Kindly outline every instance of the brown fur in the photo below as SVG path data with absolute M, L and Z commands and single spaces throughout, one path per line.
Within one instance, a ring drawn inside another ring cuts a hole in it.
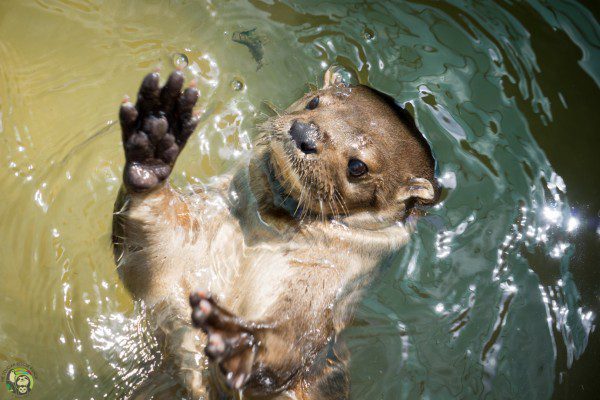
M 208 394 L 213 398 L 236 394 L 228 389 L 232 384 L 222 372 L 238 374 L 245 397 L 316 399 L 347 399 L 349 384 L 345 369 L 346 354 L 336 348 L 335 337 L 349 322 L 362 289 L 372 280 L 378 266 L 408 241 L 411 225 L 406 218 L 413 213 L 415 204 L 435 202 L 438 193 L 434 180 L 434 164 L 430 151 L 409 115 L 390 103 L 389 99 L 364 86 L 348 87 L 327 76 L 324 88 L 300 98 L 284 114 L 265 122 L 250 159 L 215 185 L 186 194 L 173 190 L 166 181 L 135 187 L 136 177 L 128 176 L 131 159 L 126 167 L 125 186 L 116 203 L 113 230 L 115 257 L 121 277 L 133 296 L 152 306 L 164 344 L 166 362 L 156 376 L 164 380 L 165 371 L 170 371 L 193 398 Z M 238 353 L 210 361 L 208 371 L 202 350 L 207 340 L 244 337 L 252 336 L 253 342 Z M 191 328 L 186 300 L 191 288 L 206 288 L 214 297 L 201 304 L 213 310 L 212 319 L 201 318 L 202 331 Z M 311 123 L 318 128 L 317 154 L 303 154 L 287 134 L 293 121 Z M 369 172 L 360 178 L 348 177 L 348 159 L 359 158 L 367 164 Z M 313 110 L 305 109 L 308 101 L 319 95 L 319 106 Z M 133 398 L 144 398 L 150 384 L 145 384 Z M 177 387 L 171 386 L 161 394 L 168 398 Z

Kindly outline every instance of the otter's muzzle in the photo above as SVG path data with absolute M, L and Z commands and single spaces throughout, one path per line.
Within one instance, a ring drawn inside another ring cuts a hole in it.
M 296 145 L 296 147 L 306 154 L 313 154 L 317 153 L 317 142 L 318 130 L 315 124 L 309 123 L 305 123 L 295 120 L 290 128 L 289 133 Z

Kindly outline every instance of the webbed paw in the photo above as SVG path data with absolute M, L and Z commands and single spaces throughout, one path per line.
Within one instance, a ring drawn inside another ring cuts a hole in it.
M 145 192 L 157 187 L 168 178 L 178 156 L 198 123 L 198 118 L 193 115 L 193 108 L 199 96 L 198 91 L 193 85 L 183 91 L 184 77 L 181 71 L 176 71 L 171 74 L 163 87 L 159 87 L 159 74 L 155 72 L 147 75 L 141 84 L 135 106 L 126 99 L 120 107 L 120 120 L 122 131 L 122 137 L 126 160 L 124 172 L 124 183 L 129 190 L 136 192 Z
M 212 296 L 202 291 L 198 291 L 190 294 L 190 304 L 193 308 L 192 315 L 193 325 L 206 333 L 208 338 L 205 352 L 209 359 L 218 364 L 225 377 L 226 382 L 230 388 L 237 390 L 242 389 L 250 378 L 259 344 L 256 335 L 260 327 L 255 324 L 249 323 L 227 311 L 218 305 Z

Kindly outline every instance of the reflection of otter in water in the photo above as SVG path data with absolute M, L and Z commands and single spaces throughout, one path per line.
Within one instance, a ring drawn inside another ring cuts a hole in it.
M 165 364 L 147 384 L 138 389 L 138 398 L 168 386 L 174 373 L 194 398 L 209 391 L 211 397 L 242 392 L 245 398 L 257 396 L 292 397 L 303 399 L 346 399 L 349 384 L 345 373 L 343 352 L 335 342 L 336 334 L 348 324 L 362 288 L 371 281 L 378 265 L 407 242 L 419 205 L 434 203 L 438 192 L 434 182 L 434 163 L 430 150 L 409 115 L 384 96 L 366 87 L 338 84 L 327 74 L 325 87 L 301 98 L 283 114 L 264 123 L 250 161 L 212 185 L 184 194 L 171 188 L 166 181 L 177 157 L 198 121 L 191 111 L 199 94 L 194 87 L 181 92 L 184 75 L 175 71 L 161 90 L 157 74 L 149 74 L 143 81 L 136 106 L 125 102 L 120 113 L 126 157 L 124 176 L 125 185 L 117 201 L 114 228 L 115 253 L 122 279 L 133 295 L 149 304 L 157 317 L 165 345 Z M 188 323 L 187 295 L 200 286 L 208 291 L 191 294 L 193 324 L 202 330 L 194 330 Z M 209 362 L 201 354 L 202 346 Z
M 263 66 L 263 60 L 264 52 L 262 40 L 256 32 L 256 27 L 250 30 L 234 32 L 232 36 L 232 40 L 237 43 L 239 43 L 247 47 L 251 54 L 257 64 L 257 71 Z

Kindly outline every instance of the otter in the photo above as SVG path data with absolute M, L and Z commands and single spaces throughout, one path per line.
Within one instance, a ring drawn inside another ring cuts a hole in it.
M 380 265 L 407 243 L 417 217 L 438 200 L 439 190 L 434 177 L 435 164 L 432 152 L 410 114 L 387 96 L 364 85 L 346 85 L 331 71 L 326 72 L 323 86 L 303 96 L 282 113 L 257 126 L 259 131 L 252 153 L 230 173 L 215 179 L 213 183 L 184 192 L 169 186 L 168 179 L 174 164 L 200 119 L 192 110 L 200 94 L 193 84 L 185 89 L 182 71 L 174 71 L 161 88 L 157 72 L 144 77 L 135 105 L 126 99 L 119 110 L 125 156 L 122 187 L 115 205 L 113 228 L 114 253 L 120 277 L 134 298 L 144 301 L 156 319 L 157 332 L 163 347 L 163 363 L 131 398 L 170 398 L 175 393 L 186 393 L 191 398 L 263 398 L 342 399 L 348 398 L 347 353 L 336 341 L 337 334 L 352 320 L 353 310 Z

